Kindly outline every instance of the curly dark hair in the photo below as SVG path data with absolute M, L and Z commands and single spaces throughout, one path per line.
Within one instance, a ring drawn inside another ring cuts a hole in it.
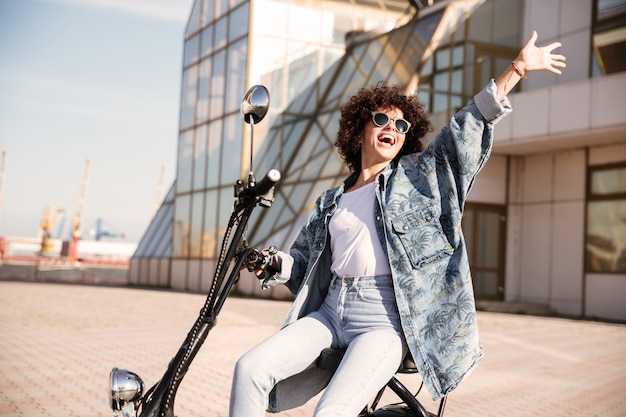
M 402 89 L 396 85 L 390 85 L 380 82 L 367 88 L 361 88 L 342 108 L 335 145 L 351 172 L 361 172 L 361 136 L 364 131 L 366 123 L 372 119 L 371 113 L 379 109 L 390 109 L 395 107 L 403 111 L 403 118 L 411 123 L 411 127 L 406 134 L 404 144 L 396 159 L 403 155 L 418 152 L 422 150 L 420 139 L 433 129 L 423 104 L 414 95 L 405 95 Z

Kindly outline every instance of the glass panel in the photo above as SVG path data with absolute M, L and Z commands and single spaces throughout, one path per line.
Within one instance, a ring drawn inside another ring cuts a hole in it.
M 450 97 L 450 108 L 451 112 L 449 113 L 453 114 L 460 110 L 463 106 L 463 101 L 461 97 L 462 96 L 456 96 L 456 95 Z
M 313 53 L 296 61 L 291 62 L 288 69 L 288 91 L 287 101 L 290 102 L 304 90 L 309 85 L 317 79 L 317 53 Z
M 224 114 L 225 75 L 225 49 L 213 55 L 213 74 L 211 78 L 210 96 L 210 118 L 218 117 Z
M 291 4 L 289 8 L 288 28 L 287 37 L 289 40 L 300 41 L 304 41 L 319 44 L 320 40 L 321 27 L 320 11 L 309 7 L 303 7 Z
M 203 4 L 202 23 L 205 25 L 212 22 L 214 19 L 215 1 L 213 0 L 203 0 Z
M 264 83 L 267 75 L 283 66 L 286 54 L 286 40 L 283 38 L 258 37 L 255 33 L 255 47 L 250 50 L 250 58 L 251 62 L 250 69 L 250 84 L 260 83 Z M 276 95 L 269 85 L 264 84 L 270 91 L 272 98 Z
M 201 57 L 204 57 L 208 55 L 213 52 L 213 38 L 214 26 L 212 25 L 203 30 L 201 34 Z
M 456 46 L 453 51 L 453 55 L 452 59 L 453 59 L 452 65 L 455 67 L 461 66 L 465 63 L 464 58 L 464 47 L 462 46 Z
M 168 258 L 172 256 L 171 250 L 172 234 L 172 230 L 173 226 L 171 223 L 172 219 L 173 205 L 167 209 L 168 218 L 168 224 L 163 229 L 163 233 L 156 242 L 157 243 L 154 252 L 154 257 L 168 257 Z
M 215 0 L 216 6 L 216 18 L 219 17 L 223 16 L 228 10 L 229 6 L 228 4 L 228 0 Z
M 418 92 L 418 98 L 422 103 L 423 101 L 424 106 L 428 111 L 432 111 L 430 98 L 431 96 L 429 92 L 425 92 L 420 89 Z
M 224 237 L 225 232 L 233 207 L 234 202 L 233 191 L 232 186 L 227 188 L 222 188 L 217 191 L 219 196 L 219 209 L 217 221 L 218 226 L 217 241 L 221 242 L 223 235 Z
M 626 273 L 626 221 L 626 199 L 621 200 L 592 202 L 588 203 L 587 233 L 586 240 L 586 263 L 588 272 L 622 273 Z
M 475 61 L 475 46 L 472 44 L 468 44 L 466 50 L 465 81 L 464 94 L 467 96 L 473 96 L 482 86 L 474 87 L 474 73 L 476 65 L 474 65 Z
M 232 12 L 230 16 L 229 29 L 229 34 L 228 38 L 230 42 L 232 42 L 237 39 L 247 34 L 249 25 L 249 5 L 247 2 L 246 4 L 238 8 Z
M 132 258 L 150 257 L 155 255 L 155 249 L 163 239 L 170 240 L 170 235 L 172 216 L 172 203 L 168 204 L 164 204 L 158 211 L 141 239 L 135 252 Z
M 452 82 L 450 90 L 450 92 L 454 93 L 461 94 L 463 90 L 463 71 L 461 70 L 454 70 L 452 73 Z
M 221 153 L 222 131 L 222 127 L 223 123 L 221 119 L 213 121 L 210 125 L 210 131 L 208 139 L 208 155 L 206 183 L 206 187 L 217 187 L 219 183 L 220 179 L 219 175 L 221 163 Z
M 227 45 L 227 18 L 225 17 L 220 19 L 214 24 L 215 28 L 214 39 L 214 48 L 219 49 Z
M 207 154 L 207 125 L 205 124 L 197 128 L 196 133 L 194 156 L 194 170 L 193 189 L 198 190 L 204 188 L 205 184 Z
M 433 94 L 433 106 L 432 111 L 433 113 L 437 113 L 442 112 L 442 116 L 444 116 L 448 113 L 446 111 L 448 108 L 448 95 L 444 94 Z
M 345 43 L 346 34 L 353 30 L 353 21 L 352 16 L 348 15 L 336 14 L 334 18 L 333 33 L 332 40 L 334 44 L 340 45 L 344 45 Z
M 190 195 L 184 195 L 182 196 L 177 196 L 175 200 L 174 231 L 172 254 L 173 257 L 184 257 L 188 255 L 189 237 L 189 225 Z
M 283 36 L 287 33 L 288 9 L 283 2 L 267 0 L 263 2 L 263 7 L 256 7 L 254 10 L 254 18 L 251 22 L 251 32 L 254 33 L 255 37 L 260 35 L 279 36 Z M 260 41 L 258 45 L 262 45 Z
M 149 258 L 158 258 L 165 257 L 169 258 L 172 256 L 171 251 L 170 242 L 171 244 L 171 236 L 172 226 L 171 224 L 165 229 L 163 229 L 163 234 L 159 235 L 158 240 L 153 241 L 154 248 L 151 252 Z
M 383 51 L 382 44 L 377 41 L 371 43 L 365 51 L 359 62 L 362 67 L 364 71 L 369 72 L 373 71 L 378 62 Z
M 280 161 L 280 166 L 289 166 L 292 157 L 296 157 L 298 153 L 295 150 L 297 146 L 303 132 L 304 126 L 304 122 L 295 123 L 285 124 L 283 131 L 285 138 L 281 148 L 281 157 L 284 159 Z
M 228 183 L 234 183 L 235 180 L 241 178 L 242 153 L 243 123 L 240 114 L 236 114 L 226 117 L 224 121 L 224 133 L 223 140 L 224 148 L 229 152 L 223 152 L 222 159 L 222 168 L 221 177 L 223 182 Z M 265 175 L 265 173 L 257 173 L 260 175 Z M 256 178 L 260 180 L 262 178 Z
M 226 90 L 226 94 L 225 113 L 236 111 L 240 109 L 241 103 L 246 87 L 246 74 L 247 52 L 247 39 L 245 38 L 231 45 L 228 49 L 228 58 L 227 75 L 226 79 L 228 84 Z
M 184 53 L 183 66 L 185 67 L 193 63 L 197 62 L 199 55 L 199 49 L 200 35 L 198 34 L 189 39 L 185 42 Z
M 201 257 L 206 258 L 217 257 L 218 244 L 217 215 L 218 202 L 217 197 L 218 195 L 217 190 L 213 190 L 206 193 L 205 214 L 205 218 L 204 231 L 202 235 L 202 242 Z
M 442 91 L 449 91 L 449 74 L 448 72 L 444 72 L 442 73 L 437 73 L 433 78 L 433 86 L 435 90 Z
M 499 260 L 500 228 L 501 223 L 499 214 L 494 212 L 480 211 L 478 214 L 479 235 L 477 241 L 476 255 L 474 260 L 480 268 L 497 268 Z
M 593 23 L 593 32 L 592 43 L 593 53 L 592 72 L 594 76 L 606 75 L 624 71 L 626 70 L 626 60 L 623 59 L 626 54 L 626 1 L 622 0 L 598 0 L 596 4 L 596 17 Z
M 179 139 L 179 141 L 177 175 L 177 193 L 187 192 L 187 191 L 191 190 L 191 186 L 192 174 L 194 130 L 193 129 L 182 133 Z
M 201 10 L 202 0 L 195 0 L 193 6 L 192 11 L 187 24 L 186 35 L 187 37 L 197 31 L 200 27 L 201 19 Z
M 436 70 L 443 70 L 447 69 L 450 65 L 450 50 L 447 48 L 439 50 L 436 53 Z
M 591 193 L 595 195 L 604 195 L 626 193 L 626 167 L 620 167 L 620 168 L 597 170 L 592 173 L 591 180 Z
M 197 107 L 196 122 L 201 123 L 209 119 L 209 91 L 210 83 L 211 65 L 212 63 L 211 59 L 206 59 L 201 62 L 200 67 Z
M 201 239 L 202 233 L 204 193 L 199 192 L 192 195 L 192 212 L 190 228 L 190 243 L 189 256 L 195 258 L 200 257 L 201 251 Z
M 198 66 L 194 65 L 183 72 L 182 85 L 181 110 L 180 121 L 180 126 L 181 130 L 191 127 L 194 123 L 195 119 L 195 106 L 197 99 L 197 80 Z

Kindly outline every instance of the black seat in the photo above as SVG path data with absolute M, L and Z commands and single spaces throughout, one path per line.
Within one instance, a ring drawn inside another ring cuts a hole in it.
M 346 351 L 346 348 L 326 348 L 322 350 L 317 361 L 317 367 L 328 370 L 335 371 L 338 367 Z M 400 366 L 397 372 L 406 374 L 417 373 L 418 369 L 409 351 L 405 357 Z

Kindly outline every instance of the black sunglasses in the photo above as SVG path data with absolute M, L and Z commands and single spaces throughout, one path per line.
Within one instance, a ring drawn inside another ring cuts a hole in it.
M 394 123 L 394 127 L 397 132 L 403 134 L 407 133 L 410 127 L 411 127 L 411 123 L 404 119 L 400 118 L 395 119 L 382 112 L 372 112 L 372 119 L 374 124 L 379 127 L 384 127 L 388 125 L 392 120 Z

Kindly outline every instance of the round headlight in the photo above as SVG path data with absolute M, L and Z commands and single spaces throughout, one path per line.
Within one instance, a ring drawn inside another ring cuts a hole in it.
M 111 402 L 111 409 L 120 411 L 126 403 L 133 402 L 140 398 L 143 393 L 144 388 L 144 384 L 140 377 L 134 373 L 123 369 L 113 368 L 110 374 L 110 378 L 111 394 L 110 398 Z

